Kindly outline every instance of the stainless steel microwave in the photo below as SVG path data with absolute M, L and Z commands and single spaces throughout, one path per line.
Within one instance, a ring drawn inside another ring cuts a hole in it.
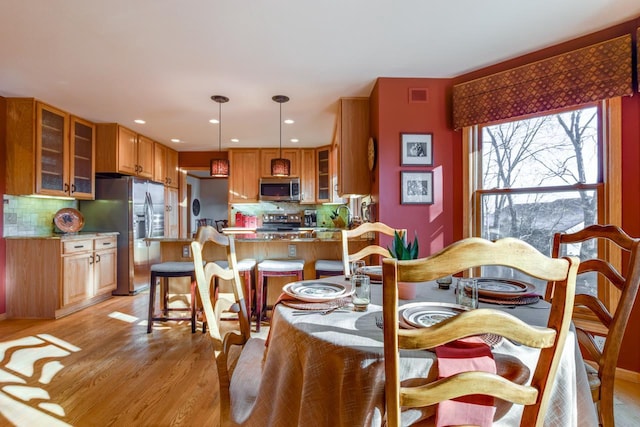
M 261 178 L 259 183 L 260 195 L 260 200 L 269 201 L 300 201 L 300 178 Z

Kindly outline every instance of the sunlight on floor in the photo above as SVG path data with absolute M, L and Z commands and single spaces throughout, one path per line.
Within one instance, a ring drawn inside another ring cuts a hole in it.
M 50 399 L 49 393 L 45 389 L 26 385 L 28 379 L 38 376 L 38 382 L 45 385 L 50 383 L 54 376 L 65 367 L 59 360 L 50 360 L 41 364 L 41 360 L 56 358 L 62 358 L 81 350 L 72 344 L 47 334 L 42 334 L 0 343 L 0 414 L 16 426 L 68 426 L 70 425 L 52 416 L 65 417 L 65 410 L 59 404 L 44 401 Z
M 114 319 L 121 320 L 128 323 L 134 323 L 138 321 L 139 319 L 138 317 L 119 312 L 113 312 L 108 315 L 108 316 Z

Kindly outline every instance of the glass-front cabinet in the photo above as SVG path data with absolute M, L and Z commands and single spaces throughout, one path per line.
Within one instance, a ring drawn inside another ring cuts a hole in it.
M 7 189 L 7 194 L 24 195 L 34 194 L 82 199 L 94 199 L 95 145 L 95 125 L 59 109 L 31 98 L 7 98 Z

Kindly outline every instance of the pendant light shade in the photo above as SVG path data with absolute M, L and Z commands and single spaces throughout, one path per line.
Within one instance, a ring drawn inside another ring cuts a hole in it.
M 229 169 L 230 171 L 229 162 L 227 159 L 212 159 L 210 163 L 210 176 L 224 178 L 229 176 Z M 218 103 L 219 107 L 218 139 L 219 145 L 219 151 L 221 151 L 221 129 L 222 125 L 221 112 L 221 104 L 229 101 L 229 98 L 219 95 L 214 95 L 210 97 L 214 101 Z
M 289 176 L 291 168 L 290 160 L 282 158 L 282 103 L 289 102 L 289 97 L 282 95 L 277 95 L 272 97 L 272 100 L 280 104 L 280 119 L 279 123 L 280 131 L 280 145 L 279 158 L 271 159 L 271 175 L 279 177 L 284 176 Z

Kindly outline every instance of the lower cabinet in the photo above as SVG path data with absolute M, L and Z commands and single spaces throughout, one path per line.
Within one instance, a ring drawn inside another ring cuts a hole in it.
M 11 318 L 58 318 L 82 309 L 111 297 L 111 293 L 117 287 L 117 250 L 116 235 L 96 235 L 92 236 L 56 239 L 57 238 L 12 238 L 6 240 L 7 250 L 7 316 Z

